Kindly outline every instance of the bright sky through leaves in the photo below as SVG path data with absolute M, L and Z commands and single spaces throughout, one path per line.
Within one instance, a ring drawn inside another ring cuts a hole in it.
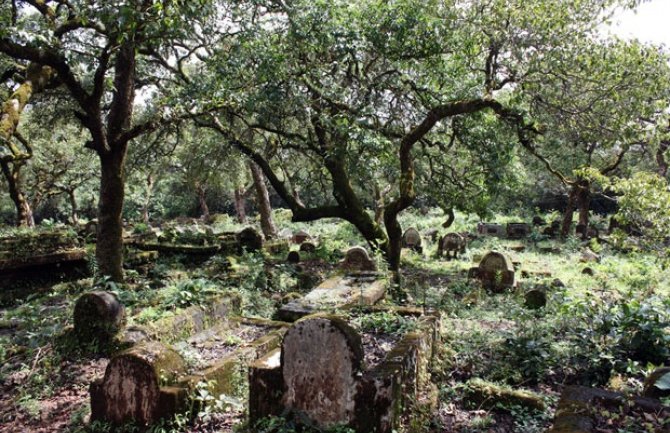
M 664 44 L 670 49 L 670 0 L 651 0 L 639 6 L 637 12 L 627 11 L 618 13 L 614 19 L 611 32 L 623 38 L 636 38 L 643 42 L 648 42 L 656 44 Z

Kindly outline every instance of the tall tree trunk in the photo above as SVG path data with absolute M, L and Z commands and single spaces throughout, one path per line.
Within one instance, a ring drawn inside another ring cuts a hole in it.
M 201 213 L 201 217 L 200 218 L 204 221 L 208 221 L 210 218 L 210 211 L 207 203 L 206 196 L 206 192 L 207 188 L 203 184 L 199 183 L 196 186 L 196 191 L 198 196 L 198 200 Z
M 142 209 L 142 219 L 144 223 L 148 225 L 150 221 L 149 209 L 151 202 L 154 184 L 154 176 L 150 173 L 147 177 L 146 183 L 144 203 Z
M 77 225 L 79 220 L 78 217 L 78 207 L 75 192 L 74 190 L 67 191 L 68 195 L 71 208 L 71 220 L 73 225 Z
M 125 152 L 110 152 L 109 154 L 100 157 L 101 163 L 100 197 L 99 196 L 96 254 L 100 275 L 107 276 L 118 282 L 123 281 L 123 272 L 122 268 L 123 258 L 123 228 L 122 217 L 125 189 L 125 171 L 124 167 L 125 157 Z
M 666 178 L 668 174 L 669 166 L 668 162 L 666 158 L 665 154 L 670 147 L 670 141 L 661 141 L 657 150 L 656 155 L 656 159 L 658 166 L 658 173 L 661 177 Z
M 581 227 L 582 226 L 584 231 L 581 236 L 586 240 L 588 237 L 588 231 L 590 212 L 591 193 L 590 188 L 590 182 L 584 180 L 579 182 L 578 186 L 579 186 L 577 193 L 578 222 Z
M 275 237 L 277 232 L 272 215 L 272 209 L 270 201 L 269 192 L 265 182 L 265 177 L 260 168 L 254 162 L 250 162 L 249 167 L 251 171 L 256 193 L 257 202 L 259 209 L 261 228 L 266 239 L 271 239 Z
M 565 238 L 569 235 L 572 226 L 573 214 L 576 206 L 577 196 L 577 186 L 573 184 L 570 189 L 566 206 L 563 217 L 561 229 L 561 237 Z
M 7 183 L 10 196 L 15 205 L 17 218 L 16 222 L 18 226 L 27 227 L 34 227 L 35 224 L 31 208 L 25 196 L 22 191 L 20 179 L 20 167 L 23 165 L 22 162 L 9 163 L 3 160 L 0 164 Z
M 236 186 L 234 190 L 234 204 L 237 217 L 239 223 L 244 224 L 246 223 L 246 201 L 244 192 L 245 192 L 243 187 L 238 187 Z

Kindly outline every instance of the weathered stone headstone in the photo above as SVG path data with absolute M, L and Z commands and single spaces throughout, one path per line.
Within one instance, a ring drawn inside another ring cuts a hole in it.
M 513 264 L 510 258 L 504 254 L 497 251 L 489 251 L 482 259 L 476 271 L 476 275 L 482 282 L 485 287 L 496 292 L 499 292 L 515 286 L 515 273 Z
M 547 296 L 546 289 L 540 287 L 536 287 L 527 291 L 524 296 L 525 306 L 530 309 L 539 309 L 545 307 L 547 303 Z
M 370 257 L 366 249 L 360 246 L 350 247 L 345 254 L 344 260 L 341 263 L 341 267 L 348 271 L 376 271 L 376 264 Z
M 91 419 L 105 421 L 116 425 L 131 422 L 145 426 L 153 423 L 165 416 L 171 415 L 183 402 L 184 390 L 160 385 L 172 381 L 178 376 L 186 372 L 185 362 L 177 352 L 157 342 L 145 342 L 118 354 L 110 360 L 103 378 L 95 381 L 90 385 L 91 403 Z
M 434 228 L 433 229 L 429 229 L 427 230 L 423 233 L 425 237 L 431 239 L 432 242 L 435 242 L 439 240 L 439 230 Z
M 308 241 L 305 241 L 300 244 L 300 248 L 299 249 L 301 252 L 312 253 L 316 251 L 316 244 L 312 242 Z
M 402 244 L 404 248 L 408 248 L 418 252 L 422 252 L 422 239 L 420 233 L 414 228 L 408 228 L 403 235 L 402 240 Z
M 75 333 L 80 342 L 85 343 L 95 341 L 102 343 L 106 343 L 110 342 L 123 326 L 125 318 L 125 310 L 123 305 L 119 301 L 116 295 L 110 292 L 100 291 L 94 291 L 82 295 L 76 302 L 73 316 Z
M 508 223 L 506 229 L 507 233 L 507 237 L 511 239 L 519 239 L 527 237 L 530 233 L 531 230 L 529 225 L 525 223 Z
M 253 228 L 249 227 L 243 230 L 237 234 L 237 240 L 240 250 L 245 250 L 249 252 L 253 251 L 257 251 L 261 249 L 263 245 L 263 235 Z
M 539 227 L 537 226 L 542 226 L 546 225 L 546 221 L 541 216 L 537 216 L 537 215 L 533 217 L 532 222 L 533 226 Z
M 353 421 L 355 414 L 356 379 L 361 370 L 363 351 L 360 336 L 345 322 L 338 318 L 324 316 L 310 318 L 296 323 L 287 331 L 282 344 L 281 360 L 283 380 L 286 391 L 282 403 L 285 408 L 298 411 L 306 415 L 319 427 L 328 427 L 340 424 L 348 424 Z
M 496 236 L 501 237 L 505 235 L 505 228 L 501 224 L 487 223 L 478 223 L 477 228 L 477 233 L 484 236 Z
M 297 244 L 301 244 L 306 241 L 312 239 L 311 235 L 305 231 L 301 230 L 292 235 L 294 236 L 292 238 L 293 243 Z
M 291 251 L 288 253 L 287 260 L 290 263 L 299 263 L 301 258 L 300 256 L 300 252 L 296 251 Z
M 438 248 L 438 257 L 442 256 L 442 253 L 446 255 L 447 259 L 457 258 L 459 253 L 461 254 L 465 252 L 466 247 L 467 243 L 467 238 L 461 234 L 457 233 L 448 233 L 441 239 Z

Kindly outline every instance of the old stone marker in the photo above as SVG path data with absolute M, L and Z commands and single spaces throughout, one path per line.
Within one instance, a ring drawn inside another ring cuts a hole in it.
M 489 251 L 482 259 L 475 273 L 485 287 L 496 292 L 501 292 L 507 288 L 515 287 L 515 273 L 513 264 L 510 258 L 504 254 L 496 251 Z
M 341 266 L 344 270 L 351 271 L 376 271 L 376 264 L 370 257 L 366 249 L 360 246 L 356 246 L 349 249 L 345 254 L 345 259 L 341 262 Z
M 281 360 L 283 381 L 286 389 L 282 403 L 285 408 L 295 410 L 305 414 L 319 427 L 328 427 L 340 424 L 349 424 L 353 421 L 355 414 L 356 376 L 360 373 L 363 356 L 363 350 L 360 337 L 348 324 L 339 318 L 325 316 L 309 318 L 298 322 L 287 331 L 282 344 Z
M 404 248 L 408 248 L 418 252 L 422 252 L 422 239 L 420 233 L 414 228 L 409 228 L 404 232 L 402 239 L 402 244 Z
M 438 247 L 438 257 L 442 256 L 442 253 L 446 255 L 447 259 L 457 258 L 459 253 L 464 253 L 466 248 L 467 238 L 461 234 L 457 233 L 449 233 L 440 239 Z
M 165 416 L 171 415 L 183 403 L 184 389 L 162 386 L 162 383 L 174 381 L 177 376 L 185 373 L 186 367 L 184 362 L 177 352 L 157 342 L 145 342 L 118 354 L 110 360 L 103 379 L 96 380 L 90 385 L 91 403 L 91 420 L 103 420 L 116 425 L 132 421 L 137 424 L 146 426 Z
M 123 305 L 119 301 L 114 293 L 102 291 L 95 291 L 83 294 L 77 301 L 75 305 L 73 317 L 75 334 L 80 341 L 84 343 L 95 341 L 106 343 L 110 341 L 120 330 L 123 326 L 125 317 L 125 310 Z
M 263 245 L 263 236 L 258 231 L 251 227 L 248 227 L 243 230 L 237 234 L 237 240 L 240 250 L 253 251 L 257 251 L 261 249 Z
M 527 237 L 530 233 L 531 229 L 529 225 L 525 223 L 508 223 L 506 229 L 507 233 L 507 237 L 511 239 L 519 239 Z
M 496 236 L 501 237 L 505 235 L 505 229 L 502 225 L 498 224 L 490 223 L 478 223 L 477 228 L 477 233 L 481 235 L 488 236 Z
M 296 244 L 301 244 L 306 241 L 312 239 L 311 235 L 305 231 L 301 230 L 292 235 L 292 242 Z

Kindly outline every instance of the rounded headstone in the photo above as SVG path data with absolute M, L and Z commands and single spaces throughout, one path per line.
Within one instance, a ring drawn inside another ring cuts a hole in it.
M 306 241 L 302 243 L 301 242 L 300 248 L 299 248 L 301 252 L 312 253 L 316 250 L 316 245 L 312 242 Z
M 547 295 L 546 291 L 542 288 L 533 288 L 526 292 L 524 296 L 524 303 L 527 308 L 532 309 L 539 309 L 545 307 L 547 303 Z
M 173 380 L 178 376 L 185 373 L 187 367 L 180 355 L 172 349 L 158 342 L 153 341 L 140 344 L 118 354 L 111 359 L 107 367 L 102 381 L 91 386 L 91 400 L 92 420 L 103 420 L 116 424 L 126 423 L 130 421 L 140 425 L 147 425 L 156 421 L 170 411 L 164 406 L 161 396 L 161 384 Z
M 301 244 L 306 241 L 311 239 L 311 235 L 305 231 L 304 230 L 300 230 L 294 234 L 293 235 L 293 239 L 292 239 L 295 244 Z
M 482 259 L 478 267 L 478 275 L 484 286 L 496 292 L 500 292 L 507 288 L 513 287 L 515 283 L 514 267 L 510 258 L 501 252 L 495 251 L 489 251 Z
M 297 251 L 291 251 L 288 253 L 287 260 L 290 263 L 299 263 L 300 261 L 300 253 Z
M 403 235 L 402 242 L 404 247 L 412 249 L 416 249 L 421 247 L 422 241 L 420 233 L 414 228 L 408 228 Z
M 73 316 L 75 333 L 81 342 L 89 342 L 96 341 L 105 343 L 110 341 L 120 330 L 123 326 L 125 318 L 125 309 L 118 299 L 116 295 L 110 292 L 100 291 L 93 291 L 82 295 L 76 302 Z
M 261 249 L 263 244 L 263 236 L 258 231 L 251 227 L 249 227 L 242 230 L 237 236 L 237 240 L 241 249 L 248 251 L 257 251 Z
M 357 377 L 360 371 L 363 358 L 363 350 L 360 336 L 345 322 L 338 318 L 327 316 L 312 316 L 295 323 L 286 333 L 282 343 L 281 354 L 282 373 L 286 391 L 283 398 L 283 407 L 305 413 L 318 427 L 328 427 L 340 424 L 349 424 L 354 418 Z
M 376 266 L 374 262 L 370 257 L 366 249 L 359 246 L 355 246 L 346 251 L 342 266 L 344 269 L 352 271 L 376 271 Z

